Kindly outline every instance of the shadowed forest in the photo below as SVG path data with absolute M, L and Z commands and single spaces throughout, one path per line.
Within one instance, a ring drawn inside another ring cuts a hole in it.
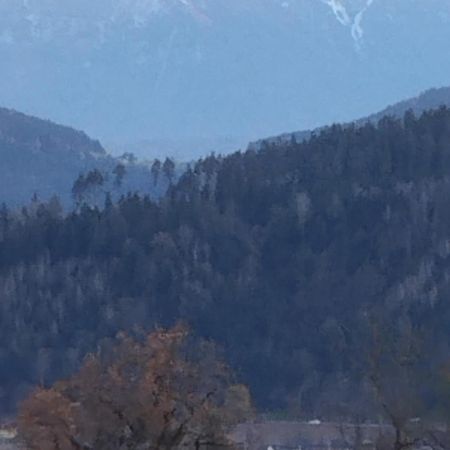
M 241 381 L 249 386 L 258 410 L 298 416 L 375 418 L 387 414 L 379 399 L 383 397 L 408 410 L 408 417 L 419 415 L 444 417 L 448 410 L 450 343 L 448 327 L 450 311 L 450 110 L 443 108 L 417 117 L 408 112 L 403 119 L 384 118 L 376 125 L 334 126 L 301 143 L 291 142 L 223 157 L 213 155 L 192 165 L 159 201 L 133 193 L 113 202 L 107 194 L 101 208 L 80 201 L 77 210 L 64 215 L 57 199 L 42 203 L 36 199 L 23 210 L 0 209 L 0 396 L 3 413 L 14 413 L 18 402 L 36 385 L 47 386 L 79 369 L 87 353 L 108 347 L 119 331 L 149 331 L 184 320 L 198 337 L 214 341 Z

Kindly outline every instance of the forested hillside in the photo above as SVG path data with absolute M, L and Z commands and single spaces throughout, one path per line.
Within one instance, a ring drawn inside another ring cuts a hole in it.
M 233 154 L 224 158 L 208 157 L 189 169 L 159 202 L 133 195 L 99 209 L 84 206 L 64 217 L 56 201 L 44 204 L 35 203 L 20 213 L 0 211 L 0 404 L 10 409 L 33 384 L 48 383 L 75 371 L 87 351 L 101 347 L 118 331 L 169 325 L 183 318 L 199 335 L 216 340 L 243 381 L 249 384 L 259 407 L 322 415 L 378 415 L 369 383 L 380 379 L 380 371 L 390 372 L 389 387 L 405 387 L 407 379 L 388 364 L 384 344 L 403 361 L 420 368 L 413 377 L 437 378 L 450 356 L 448 323 L 450 319 L 450 110 L 444 108 L 415 118 L 410 112 L 402 119 L 382 119 L 378 125 L 334 126 L 304 142 Z M 425 404 L 437 410 L 436 384 L 426 384 Z M 386 364 L 380 369 L 380 351 Z
M 450 87 L 445 87 L 429 89 L 417 96 L 394 104 L 389 106 L 378 113 L 370 116 L 366 119 L 362 119 L 362 121 L 367 120 L 374 122 L 381 119 L 385 116 L 390 116 L 399 117 L 403 116 L 406 111 L 410 110 L 416 114 L 420 114 L 427 110 L 438 108 L 442 106 L 450 107 Z
M 116 198 L 125 193 L 137 191 L 159 197 L 167 189 L 169 181 L 163 172 L 156 181 L 149 165 L 140 163 L 131 155 L 126 155 L 122 158 L 114 158 L 106 152 L 99 142 L 90 138 L 83 132 L 11 110 L 0 108 L 0 202 L 15 207 L 19 207 L 28 202 L 35 196 L 45 201 L 58 194 L 63 205 L 68 208 L 73 206 L 71 189 L 76 178 L 94 170 L 101 172 L 103 180 L 95 186 L 87 186 L 91 201 L 95 198 L 96 203 L 103 203 L 107 191 Z
M 362 126 L 368 122 L 376 124 L 384 117 L 402 118 L 406 112 L 411 111 L 415 114 L 419 115 L 428 110 L 444 107 L 450 108 L 450 87 L 443 87 L 430 89 L 415 97 L 407 99 L 391 105 L 376 113 L 366 117 L 361 118 L 355 121 L 356 124 Z M 249 144 L 249 149 L 259 149 L 264 145 L 285 145 L 294 139 L 299 142 L 309 139 L 313 133 L 319 133 L 328 127 L 324 127 L 316 130 L 305 130 L 292 133 L 287 133 L 277 136 L 267 138 L 256 141 Z

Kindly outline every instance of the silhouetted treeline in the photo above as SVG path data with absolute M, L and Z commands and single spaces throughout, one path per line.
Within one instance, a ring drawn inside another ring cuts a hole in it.
M 450 110 L 443 109 L 416 117 L 408 113 L 403 120 L 383 119 L 378 126 L 346 127 L 334 126 L 307 141 L 234 154 L 225 158 L 211 156 L 194 164 L 159 202 L 132 195 L 98 209 L 86 205 L 64 217 L 56 199 L 43 205 L 36 202 L 20 212 L 0 211 L 0 404 L 10 409 L 30 386 L 66 376 L 78 368 L 84 355 L 120 330 L 138 327 L 169 326 L 179 319 L 187 321 L 199 335 L 213 339 L 222 346 L 230 363 L 250 387 L 259 406 L 266 409 L 286 408 L 306 414 L 373 415 L 378 413 L 374 391 L 382 372 L 391 373 L 393 387 L 402 372 L 380 361 L 375 330 L 394 330 L 380 333 L 394 355 L 407 352 L 400 343 L 420 339 L 420 350 L 411 364 L 429 381 L 424 397 L 428 408 L 437 410 L 439 402 L 435 392 L 441 368 L 450 355 L 450 175 Z

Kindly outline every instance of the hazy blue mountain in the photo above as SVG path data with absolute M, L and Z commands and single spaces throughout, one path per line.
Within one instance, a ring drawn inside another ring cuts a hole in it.
M 41 199 L 48 199 L 54 195 L 58 195 L 66 206 L 72 206 L 72 186 L 77 177 L 94 169 L 100 170 L 105 175 L 105 183 L 93 194 L 101 204 L 107 191 L 116 197 L 131 192 L 138 191 L 158 196 L 166 190 L 168 182 L 162 171 L 155 184 L 149 163 L 133 160 L 133 156 L 115 157 L 106 152 L 99 141 L 91 139 L 83 132 L 11 110 L 0 108 L 0 202 L 16 206 L 27 204 L 35 194 Z M 390 106 L 377 113 L 358 120 L 356 123 L 363 124 L 370 121 L 375 123 L 384 116 L 402 117 L 406 110 L 412 110 L 417 113 L 443 105 L 450 106 L 450 88 L 430 89 L 418 96 Z M 183 155 L 183 147 L 174 140 L 141 142 L 130 149 L 137 154 L 144 155 L 143 149 L 156 148 L 155 156 L 163 159 L 165 153 L 174 155 L 181 159 Z M 312 132 L 307 130 L 262 139 L 249 144 L 249 148 L 260 149 L 263 143 L 283 145 L 293 140 L 300 142 L 310 137 Z M 228 144 L 232 149 L 233 140 L 219 139 L 201 140 L 191 144 L 200 152 L 206 150 L 225 154 Z M 114 170 L 119 163 L 125 167 L 125 175 L 118 186 Z M 177 172 L 182 173 L 183 167 L 179 164 Z
M 417 96 L 394 104 L 387 107 L 381 111 L 366 118 L 360 121 L 364 122 L 368 120 L 375 122 L 385 116 L 402 117 L 406 111 L 411 110 L 417 115 L 419 115 L 426 110 L 436 109 L 442 106 L 450 107 L 450 87 L 443 87 L 441 88 L 436 88 L 430 89 Z
M 382 117 L 390 116 L 398 118 L 402 118 L 407 111 L 412 111 L 415 115 L 419 115 L 427 110 L 437 109 L 442 106 L 450 107 L 450 87 L 444 87 L 440 88 L 433 88 L 426 91 L 415 97 L 390 105 L 378 112 L 352 122 L 362 126 L 368 122 L 376 124 Z M 248 148 L 256 150 L 259 150 L 263 144 L 276 145 L 283 145 L 293 140 L 297 142 L 301 142 L 310 138 L 313 132 L 318 132 L 329 127 L 328 125 L 314 130 L 305 130 L 288 133 L 284 133 L 279 135 L 260 139 L 249 143 Z
M 98 192 L 91 192 L 91 198 L 95 193 L 97 201 L 103 201 L 106 192 L 110 191 L 116 197 L 124 193 L 135 191 L 157 194 L 165 190 L 167 184 L 162 175 L 157 186 L 153 183 L 148 165 L 126 158 L 118 158 L 110 156 L 98 141 L 90 139 L 85 133 L 11 110 L 0 108 L 0 202 L 13 206 L 21 206 L 29 202 L 34 195 L 44 201 L 55 195 L 59 196 L 65 206 L 72 206 L 72 187 L 77 177 L 94 169 L 99 170 L 105 178 L 102 186 L 98 188 Z M 124 173 L 119 185 L 113 170 L 120 164 L 124 167 Z
M 216 145 L 208 143 L 230 141 L 224 148 L 233 150 L 256 138 L 297 129 L 310 129 L 336 121 L 348 121 L 363 116 L 430 87 L 449 85 L 450 58 L 446 58 L 450 36 L 450 5 L 447 0 L 106 0 L 71 2 L 67 0 L 4 0 L 0 5 L 0 54 L 2 65 L 0 76 L 0 103 L 30 113 L 80 128 L 121 150 L 138 146 L 150 157 L 164 148 L 191 159 Z
M 0 108 L 0 202 L 17 205 L 23 204 L 29 201 L 34 194 L 46 198 L 57 193 L 61 194 L 64 200 L 68 199 L 72 183 L 79 173 L 105 163 L 110 163 L 110 159 L 99 142 L 89 139 L 84 133 L 10 110 Z

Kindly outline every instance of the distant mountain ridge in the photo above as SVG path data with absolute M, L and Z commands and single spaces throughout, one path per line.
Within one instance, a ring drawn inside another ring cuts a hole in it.
M 98 140 L 94 140 L 88 137 L 84 132 L 76 130 L 70 127 L 56 124 L 50 121 L 27 115 L 12 109 L 0 108 L 0 142 L 4 144 L 9 144 L 20 145 L 30 149 L 34 152 L 38 152 L 67 151 L 82 154 L 86 156 L 90 155 L 100 157 L 106 157 L 106 152 Z
M 70 200 L 70 188 L 74 180 L 80 173 L 99 166 L 105 167 L 113 164 L 112 158 L 108 156 L 99 142 L 91 139 L 84 133 L 65 126 L 57 125 L 49 121 L 26 115 L 10 109 L 0 108 L 0 201 L 10 205 L 22 205 L 28 202 L 34 194 L 45 200 L 53 195 L 58 194 L 65 204 Z
M 0 5 L 0 50 L 3 56 L 0 77 L 0 103 L 82 129 L 105 142 L 129 144 L 146 141 L 177 143 L 177 148 L 185 148 L 182 159 L 186 161 L 209 151 L 208 142 L 215 142 L 223 136 L 231 138 L 225 150 L 236 151 L 234 139 L 244 142 L 280 133 L 284 130 L 311 129 L 332 122 L 345 122 L 381 109 L 398 98 L 406 98 L 431 86 L 445 85 L 449 82 L 450 59 L 444 57 L 450 37 L 450 9 L 448 0 L 154 0 L 79 0 L 74 2 L 47 0 L 3 0 Z M 147 152 L 148 158 L 159 150 L 151 144 Z M 205 141 L 205 149 L 191 140 L 198 137 Z
M 443 106 L 450 107 L 450 87 L 443 87 L 439 88 L 432 88 L 427 90 L 415 97 L 410 98 L 388 106 L 382 110 L 366 117 L 350 122 L 350 124 L 363 125 L 369 122 L 375 124 L 384 117 L 402 118 L 407 111 L 412 111 L 415 115 L 419 115 L 425 111 L 439 108 Z M 264 145 L 284 145 L 293 140 L 297 142 L 301 142 L 310 138 L 313 133 L 317 133 L 330 127 L 325 126 L 312 130 L 306 130 L 284 133 L 280 135 L 265 138 L 249 143 L 248 149 L 258 150 Z
M 72 200 L 71 190 L 74 182 L 80 174 L 96 169 L 106 174 L 102 198 L 106 191 L 115 191 L 116 196 L 137 191 L 159 196 L 167 187 L 167 180 L 159 176 L 156 185 L 152 180 L 152 176 L 149 164 L 115 157 L 109 154 L 98 140 L 92 139 L 84 132 L 9 109 L 0 108 L 0 202 L 12 206 L 20 206 L 28 203 L 34 195 L 43 200 L 47 200 L 54 195 L 58 195 L 63 204 L 70 207 Z M 360 126 L 368 122 L 375 123 L 385 116 L 401 117 L 408 109 L 418 114 L 428 109 L 434 109 L 440 106 L 450 106 L 450 86 L 428 90 L 416 97 L 391 105 L 379 112 L 353 122 Z M 249 144 L 250 149 L 258 150 L 264 145 L 284 145 L 290 141 L 301 142 L 308 139 L 312 133 L 329 127 L 324 127 L 313 131 L 309 130 L 285 134 L 256 141 Z M 113 172 L 118 163 L 127 167 L 120 187 L 115 184 Z M 215 153 L 222 152 L 219 147 Z
M 444 106 L 450 107 L 450 87 L 432 88 L 414 97 L 391 105 L 379 112 L 357 122 L 376 122 L 383 117 L 388 116 L 399 117 L 403 116 L 406 111 L 410 110 L 417 115 L 419 115 L 427 110 L 434 109 Z
M 137 191 L 156 194 L 166 188 L 161 178 L 158 186 L 151 181 L 150 168 L 148 164 L 140 163 L 131 159 L 116 158 L 108 154 L 98 140 L 92 139 L 83 132 L 75 129 L 31 116 L 10 109 L 0 108 L 0 202 L 10 206 L 21 206 L 27 204 L 34 195 L 43 201 L 57 195 L 66 207 L 72 206 L 72 186 L 79 175 L 96 169 L 103 173 L 105 177 L 103 191 L 99 200 L 104 198 L 106 191 L 113 190 L 116 196 L 130 192 Z M 125 167 L 119 185 L 115 183 L 113 171 L 119 165 Z

